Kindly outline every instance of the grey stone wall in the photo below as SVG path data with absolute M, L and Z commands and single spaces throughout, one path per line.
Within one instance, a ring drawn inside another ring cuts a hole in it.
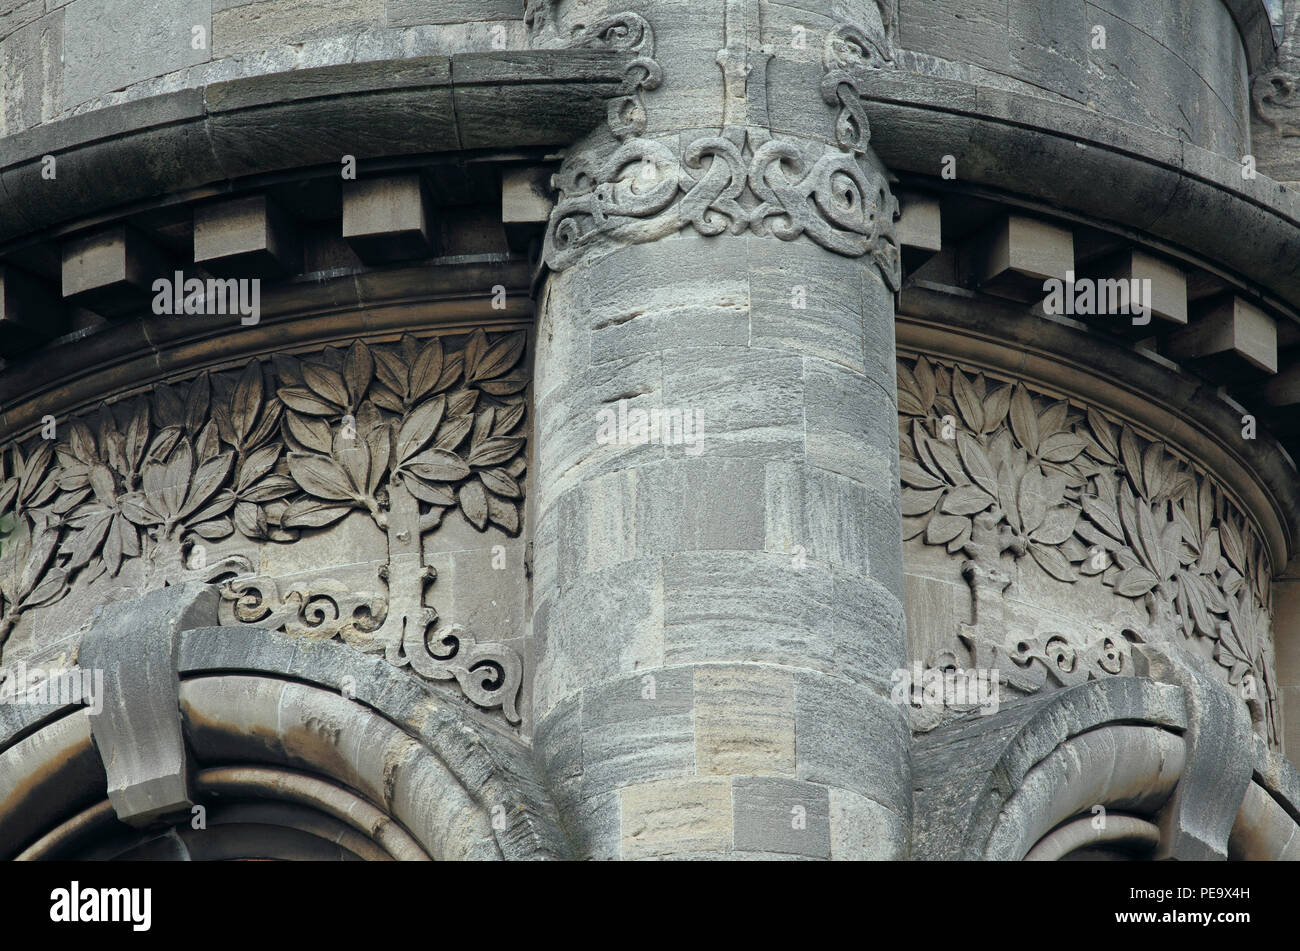
M 0 5 L 0 138 L 37 125 L 116 103 L 237 78 L 318 66 L 523 47 L 523 0 L 1 0 Z
M 898 0 L 899 46 L 917 55 L 903 57 L 902 63 L 918 72 L 964 79 L 987 87 L 1031 93 L 1083 105 L 1116 120 L 1163 131 L 1176 130 L 1181 139 L 1214 151 L 1238 157 L 1248 151 L 1247 60 L 1240 33 L 1226 5 L 1219 3 L 1190 3 L 1174 0 Z

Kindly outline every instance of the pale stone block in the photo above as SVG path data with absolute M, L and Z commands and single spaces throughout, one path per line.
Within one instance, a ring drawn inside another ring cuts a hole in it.
M 161 76 L 209 61 L 214 44 L 209 0 L 76 0 L 63 8 L 64 106 L 68 107 L 157 76 Z M 206 41 L 201 48 L 195 49 L 194 28 L 202 28 Z
M 1250 366 L 1271 374 L 1278 371 L 1277 328 L 1275 320 L 1259 308 L 1239 297 L 1228 295 L 1213 302 L 1205 314 L 1169 337 L 1162 347 L 1162 353 L 1176 360 L 1193 360 L 1227 353 L 1234 354 Z
M 918 193 L 899 193 L 901 217 L 896 224 L 896 236 L 900 246 L 917 248 L 932 251 L 942 250 L 941 229 L 941 207 L 937 198 Z
M 797 568 L 794 557 L 780 554 L 722 551 L 678 554 L 664 559 L 665 611 L 665 662 L 742 661 L 774 663 L 832 671 L 834 667 L 831 579 L 828 567 L 810 562 Z
M 1122 254 L 1106 268 L 1104 276 L 1111 279 L 1150 281 L 1150 305 L 1153 316 L 1174 324 L 1183 325 L 1188 323 L 1187 282 L 1184 272 L 1179 268 L 1163 260 L 1137 250 L 1128 250 Z
M 804 364 L 807 461 L 813 465 L 857 480 L 868 485 L 882 485 L 898 481 L 897 422 L 896 391 L 887 392 L 875 383 L 834 363 L 808 357 Z
M 811 242 L 774 242 L 769 239 L 747 239 L 749 250 L 749 279 L 751 299 L 751 343 L 756 348 L 770 348 L 817 357 L 862 373 L 865 369 L 863 305 L 864 270 L 860 261 L 827 254 Z
M 719 775 L 742 774 L 794 776 L 796 764 L 795 749 L 794 682 L 791 674 L 769 668 L 745 666 L 695 668 L 695 724 L 696 768 L 698 773 Z
M 537 714 L 543 717 L 556 702 L 584 684 L 663 665 L 663 571 L 659 559 L 645 559 L 626 562 L 615 567 L 579 578 L 549 603 L 539 606 L 533 618 L 539 661 L 535 679 Z
M 712 778 L 673 778 L 627 787 L 621 790 L 621 858 L 626 859 L 642 859 L 696 852 L 724 852 L 732 849 L 733 823 L 731 782 L 728 777 Z
M 795 697 L 798 764 L 797 778 L 849 790 L 872 799 L 905 816 L 911 813 L 911 792 L 908 778 L 910 731 L 902 705 L 896 705 L 875 689 L 858 686 L 818 674 L 802 673 L 797 676 Z
M 870 498 L 888 490 L 878 485 L 869 488 L 856 481 L 812 467 L 773 462 L 766 467 L 766 548 L 770 551 L 787 552 L 804 551 L 810 560 L 854 571 L 864 576 L 871 574 L 868 522 L 862 515 L 867 512 Z

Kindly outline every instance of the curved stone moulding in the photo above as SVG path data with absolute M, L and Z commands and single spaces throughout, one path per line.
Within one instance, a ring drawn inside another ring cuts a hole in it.
M 520 534 L 526 464 L 526 334 L 521 331 L 490 338 L 478 329 L 453 353 L 439 337 L 372 346 L 361 340 L 302 358 L 277 354 L 268 364 L 254 357 L 241 370 L 204 374 L 183 383 L 167 383 L 61 423 L 58 440 L 34 439 L 0 449 L 0 509 L 18 526 L 0 558 L 0 648 L 25 615 L 56 605 L 71 593 L 92 603 L 123 600 L 186 580 L 224 581 L 224 622 L 263 625 L 303 636 L 337 637 L 361 651 L 382 651 L 389 661 L 431 679 L 455 679 L 470 701 L 516 722 L 523 661 L 508 645 L 482 642 L 460 625 L 432 630 L 439 614 L 424 601 L 436 574 L 425 562 L 423 541 L 454 510 L 479 533 L 494 527 L 509 536 Z M 260 549 L 321 535 L 355 514 L 367 519 L 386 538 L 386 546 L 369 554 L 379 571 L 351 590 L 331 578 L 329 570 L 282 593 L 275 580 L 254 573 Z
M 1038 841 L 1025 857 L 1024 861 L 1058 861 L 1081 849 L 1098 848 L 1143 854 L 1151 853 L 1159 842 L 1159 830 L 1156 825 L 1138 817 L 1109 812 L 1101 822 L 1097 817 L 1076 819 L 1059 827 Z
M 960 571 L 973 591 L 974 620 L 955 633 L 961 645 L 928 658 L 933 667 L 954 667 L 968 654 L 977 667 L 999 668 L 1009 686 L 1027 692 L 1132 672 L 1130 644 L 1140 641 L 1190 648 L 1204 640 L 1230 686 L 1238 687 L 1261 734 L 1276 745 L 1278 732 L 1271 618 L 1271 561 L 1258 530 L 1219 483 L 1166 444 L 1143 435 L 1098 408 L 1048 396 L 1030 386 L 921 355 L 898 363 L 903 536 L 963 558 Z M 1147 620 L 1131 629 L 1106 630 L 1105 606 L 1098 607 L 1093 638 L 1085 641 L 1068 633 L 1011 631 L 1005 604 L 1014 573 L 1033 567 L 1062 586 L 1094 577 L 1115 596 L 1141 605 Z

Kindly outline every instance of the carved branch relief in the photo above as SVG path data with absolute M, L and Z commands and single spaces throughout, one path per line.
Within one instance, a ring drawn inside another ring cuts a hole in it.
M 869 151 L 869 126 L 860 100 L 870 73 L 893 61 L 884 29 L 871 33 L 848 25 L 835 28 L 825 38 L 823 99 L 839 108 L 834 127 L 836 146 L 772 136 L 767 111 L 766 69 L 773 53 L 762 47 L 742 2 L 729 0 L 727 7 L 727 45 L 716 56 L 724 78 L 725 126 L 717 133 L 696 138 L 678 150 L 644 134 L 647 122 L 644 92 L 658 88 L 664 75 L 654 56 L 654 34 L 649 24 L 637 14 L 620 14 L 580 28 L 569 38 L 568 46 L 616 49 L 638 54 L 628 68 L 621 94 L 610 103 L 608 125 L 616 141 L 610 150 L 585 150 L 572 154 L 554 180 L 560 196 L 549 223 L 544 250 L 545 261 L 553 270 L 565 270 L 595 246 L 650 242 L 690 227 L 704 236 L 750 232 L 789 241 L 805 236 L 828 250 L 853 258 L 869 255 L 892 290 L 901 287 L 901 263 L 893 226 L 899 210 L 882 168 Z
M 237 575 L 223 587 L 223 622 L 266 626 L 301 635 L 335 637 L 434 679 L 455 678 L 470 699 L 517 722 L 516 697 L 522 675 L 519 657 L 503 644 L 480 644 L 461 627 L 429 631 L 439 616 L 424 600 L 435 571 L 424 562 L 421 540 L 454 508 L 480 532 L 494 524 L 510 535 L 519 534 L 525 464 L 523 331 L 490 340 L 480 329 L 454 354 L 436 337 L 422 342 L 407 334 L 398 344 L 372 347 L 358 340 L 344 352 L 331 348 L 305 359 L 276 355 L 269 364 L 254 358 L 240 372 L 204 374 L 185 385 L 163 385 L 61 425 L 59 441 L 38 439 L 4 448 L 0 508 L 23 526 L 0 560 L 0 647 L 24 612 L 66 597 L 72 584 L 118 576 L 125 562 L 143 561 L 141 592 L 196 577 L 206 580 Z M 387 566 L 362 592 L 325 577 L 302 589 L 282 591 L 275 581 L 251 573 L 256 558 L 235 554 L 199 567 L 190 555 L 195 544 L 233 539 L 254 544 L 289 544 L 357 512 L 366 514 L 388 538 Z
M 1104 634 L 1095 643 L 1077 644 L 1063 634 L 1029 638 L 1008 634 L 1001 604 L 1011 580 L 1003 559 L 1028 560 L 1062 585 L 1095 576 L 1118 597 L 1142 602 L 1150 620 L 1135 638 L 1174 646 L 1207 639 L 1229 683 L 1243 688 L 1260 731 L 1276 741 L 1275 685 L 1269 615 L 1271 566 L 1261 537 L 1220 486 L 1157 443 L 1094 408 L 1049 398 L 1020 383 L 1002 382 L 921 356 L 898 364 L 903 536 L 967 556 L 962 571 L 973 591 L 976 617 L 960 634 L 979 666 L 1009 668 L 1009 684 L 1025 691 L 1039 690 L 1049 676 L 1058 685 L 1127 671 L 1128 643 L 1119 631 Z

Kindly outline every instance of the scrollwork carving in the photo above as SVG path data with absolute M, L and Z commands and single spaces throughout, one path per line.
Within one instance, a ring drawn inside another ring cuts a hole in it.
M 569 45 L 626 49 L 640 54 L 630 65 L 621 95 L 610 104 L 609 125 L 616 144 L 602 154 L 584 151 L 571 156 L 554 179 L 560 197 L 549 221 L 543 253 L 548 267 L 562 271 L 594 249 L 657 240 L 689 227 L 706 236 L 747 231 L 788 241 L 804 236 L 830 251 L 850 257 L 869 255 L 893 290 L 901 286 L 901 263 L 893 225 L 900 211 L 881 168 L 868 151 L 869 131 L 861 100 L 866 74 L 890 61 L 887 39 L 856 28 L 839 27 L 827 37 L 823 97 L 841 108 L 835 124 L 836 146 L 773 137 L 768 128 L 765 71 L 770 52 L 754 50 L 753 37 L 741 36 L 743 15 L 728 4 L 728 46 L 717 54 L 725 85 L 726 121 L 720 132 L 691 140 L 677 152 L 656 139 L 642 137 L 646 127 L 644 92 L 658 87 L 663 73 L 654 58 L 653 31 L 641 17 L 623 13 L 575 31 Z M 738 116 L 739 105 L 755 100 L 747 114 Z

